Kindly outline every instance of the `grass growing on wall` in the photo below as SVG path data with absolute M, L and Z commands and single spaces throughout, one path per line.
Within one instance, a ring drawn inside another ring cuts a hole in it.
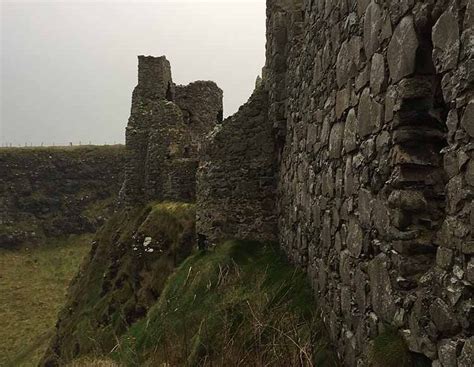
M 272 365 L 277 366 L 337 366 L 337 360 L 328 347 L 325 330 L 316 314 L 317 310 L 312 297 L 311 289 L 303 274 L 288 264 L 274 246 L 252 242 L 230 241 L 208 252 L 200 252 L 187 259 L 169 279 L 159 300 L 144 319 L 133 326 L 122 339 L 114 356 L 121 365 L 140 366 L 170 365 L 175 366 L 209 366 L 213 365 L 244 366 Z
M 68 239 L 55 239 L 39 247 L 23 248 L 15 251 L 0 249 L 0 365 L 25 366 L 36 366 L 51 336 L 58 312 L 65 300 L 66 290 L 71 279 L 77 271 L 82 260 L 90 248 L 91 235 L 86 236 L 72 236 Z

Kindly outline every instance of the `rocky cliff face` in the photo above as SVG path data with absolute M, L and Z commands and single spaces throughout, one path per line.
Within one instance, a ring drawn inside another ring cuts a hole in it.
M 125 155 L 124 147 L 119 146 L 109 147 L 40 148 L 9 148 L 0 150 L 0 247 L 11 248 L 23 244 L 31 245 L 42 241 L 47 237 L 54 237 L 71 234 L 92 233 L 109 217 L 113 209 L 114 200 L 122 184 Z

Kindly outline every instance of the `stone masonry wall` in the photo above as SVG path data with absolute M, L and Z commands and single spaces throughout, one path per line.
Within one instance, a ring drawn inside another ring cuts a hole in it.
M 230 238 L 249 239 L 267 241 L 277 241 L 275 202 L 275 146 L 272 126 L 267 117 L 268 93 L 261 87 L 257 87 L 250 99 L 234 116 L 228 118 L 212 132 L 205 146 L 198 174 L 197 213 L 197 232 L 202 240 L 206 239 L 211 243 Z
M 157 200 L 195 201 L 196 171 L 198 166 L 200 141 L 221 121 L 222 109 L 222 92 L 214 82 L 199 81 L 186 86 L 175 86 L 172 81 L 170 64 L 165 57 L 151 57 L 139 56 L 138 84 L 133 93 L 131 114 L 126 132 L 127 161 L 125 182 L 121 192 L 121 201 L 130 205 Z
M 279 152 L 278 207 L 280 243 L 293 261 L 306 270 L 311 280 L 333 340 L 346 366 L 366 365 L 370 341 L 387 323 L 397 327 L 405 337 L 411 351 L 434 361 L 433 366 L 471 366 L 474 353 L 474 305 L 473 301 L 474 265 L 474 3 L 470 1 L 307 0 L 301 1 L 267 0 L 267 62 L 263 80 L 269 92 L 270 120 L 276 130 Z

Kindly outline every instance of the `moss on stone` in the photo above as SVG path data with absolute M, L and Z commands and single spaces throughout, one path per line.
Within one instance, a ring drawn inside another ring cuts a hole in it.
M 373 341 L 370 351 L 370 365 L 373 367 L 426 367 L 431 366 L 431 361 L 422 355 L 410 352 L 406 343 L 402 336 L 393 327 L 387 326 L 384 331 L 377 336 Z

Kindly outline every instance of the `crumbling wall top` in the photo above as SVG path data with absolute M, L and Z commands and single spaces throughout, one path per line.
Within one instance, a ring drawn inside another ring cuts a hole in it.
M 138 56 L 138 83 L 136 91 L 140 96 L 152 99 L 171 99 L 170 96 L 172 89 L 172 80 L 171 67 L 170 63 L 165 56 L 157 57 L 140 55 L 142 56 Z

